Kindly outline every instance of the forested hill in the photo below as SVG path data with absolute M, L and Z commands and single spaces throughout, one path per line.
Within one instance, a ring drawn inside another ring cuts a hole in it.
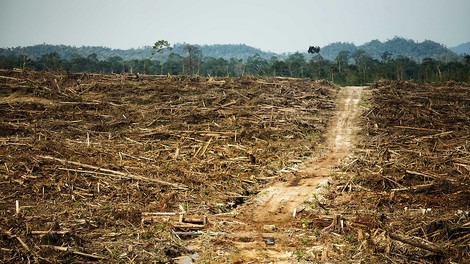
M 458 54 L 470 54 L 470 42 L 468 42 L 459 45 L 455 47 L 449 49 Z
M 364 51 L 370 55 L 375 59 L 381 59 L 384 53 L 390 53 L 393 59 L 401 56 L 406 57 L 418 62 L 422 61 L 425 58 L 431 58 L 442 61 L 452 61 L 458 59 L 458 55 L 453 52 L 441 44 L 428 40 L 421 43 L 398 37 L 384 42 L 378 40 L 374 40 L 359 46 L 355 46 L 354 44 L 341 42 L 329 44 L 321 49 L 320 54 L 326 59 L 331 60 L 335 60 L 335 59 L 341 51 L 349 51 L 351 56 L 359 49 Z
M 40 44 L 38 45 L 23 47 L 5 48 L 0 49 L 0 56 L 24 55 L 34 60 L 46 54 L 55 53 L 62 59 L 69 60 L 75 57 L 87 57 L 92 54 L 96 54 L 99 60 L 106 59 L 114 56 L 118 56 L 125 60 L 142 59 L 150 57 L 151 53 L 151 48 L 128 49 L 128 50 L 115 49 L 99 46 L 84 46 L 80 47 L 61 45 Z
M 58 54 L 61 59 L 69 60 L 77 56 L 86 57 L 92 54 L 96 54 L 98 59 L 103 60 L 114 56 L 118 56 L 126 61 L 135 60 L 143 60 L 152 57 L 152 47 L 145 47 L 134 49 L 129 49 L 125 50 L 119 49 L 114 49 L 98 46 L 84 46 L 80 47 L 61 45 L 40 44 L 26 47 L 4 48 L 0 49 L 0 56 L 21 55 L 26 55 L 32 60 L 39 58 L 43 55 L 54 52 Z M 206 45 L 198 46 L 205 57 L 211 57 L 229 59 L 233 58 L 246 60 L 247 58 L 257 54 L 263 58 L 268 59 L 278 54 L 271 52 L 266 52 L 259 49 L 242 44 L 216 44 L 214 45 Z M 180 43 L 173 45 L 173 52 L 181 55 L 185 55 L 186 51 L 184 51 L 185 43 L 181 44 Z M 168 52 L 154 56 L 153 58 L 159 60 L 167 60 Z
M 333 43 L 321 48 L 320 54 L 326 59 L 334 61 L 341 51 L 348 51 L 351 59 L 358 49 L 363 50 L 375 59 L 381 60 L 384 53 L 392 54 L 390 58 L 407 57 L 417 62 L 421 62 L 425 58 L 431 58 L 446 62 L 458 60 L 459 56 L 441 44 L 428 40 L 421 43 L 399 37 L 383 42 L 376 40 L 357 46 L 351 43 Z M 143 60 L 151 58 L 161 61 L 166 61 L 169 52 L 165 52 L 156 56 L 152 56 L 152 50 L 151 46 L 134 49 L 123 50 L 97 46 L 86 46 L 78 47 L 72 46 L 43 44 L 39 45 L 25 47 L 5 48 L 0 49 L 0 56 L 25 55 L 31 59 L 35 60 L 46 54 L 55 53 L 62 59 L 69 60 L 75 57 L 87 57 L 91 55 L 100 60 L 104 60 L 113 57 L 117 56 L 121 58 L 125 61 L 138 60 Z M 272 52 L 268 52 L 242 44 L 216 44 L 198 46 L 204 57 L 223 58 L 227 60 L 232 58 L 245 60 L 257 54 L 263 59 L 268 60 L 274 56 L 282 60 L 286 58 L 289 54 L 277 54 Z M 173 45 L 173 52 L 182 56 L 187 56 L 184 48 L 187 44 L 183 43 Z M 301 52 L 306 56 L 308 47 L 305 47 L 305 52 Z
M 215 44 L 211 45 L 205 45 L 199 46 L 203 56 L 207 57 L 222 58 L 227 59 L 227 60 L 232 58 L 237 59 L 241 59 L 245 60 L 257 54 L 261 57 L 265 59 L 269 59 L 273 56 L 279 56 L 276 53 L 263 51 L 259 49 L 242 44 Z M 178 44 L 173 47 L 173 51 L 181 55 L 185 54 L 184 48 L 185 44 Z

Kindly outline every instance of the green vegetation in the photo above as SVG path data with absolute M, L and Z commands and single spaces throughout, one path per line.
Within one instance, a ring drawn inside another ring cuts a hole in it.
M 42 71 L 55 71 L 60 70 L 72 72 L 122 73 L 189 75 L 194 74 L 204 76 L 278 76 L 329 80 L 340 85 L 364 85 L 381 79 L 400 80 L 413 80 L 417 82 L 470 81 L 470 55 L 457 55 L 438 43 L 427 41 L 419 43 L 400 38 L 395 38 L 384 43 L 375 40 L 358 47 L 349 43 L 334 43 L 322 48 L 315 46 L 308 47 L 308 53 L 276 54 L 263 51 L 243 45 L 222 45 L 202 46 L 187 44 L 177 44 L 172 46 L 165 40 L 158 41 L 151 47 L 128 50 L 116 50 L 100 47 L 83 47 L 79 48 L 61 45 L 57 46 L 43 44 L 31 47 L 0 49 L 0 68 L 27 68 Z
M 306 219 L 302 219 L 302 227 L 306 229 L 310 229 L 312 227 L 313 223 L 311 219 L 305 218 Z
M 470 54 L 470 42 L 468 42 L 459 45 L 455 47 L 449 49 L 455 53 L 460 54 Z
M 98 60 L 105 60 L 114 56 L 119 56 L 125 61 L 140 60 L 144 60 L 152 57 L 153 60 L 166 61 L 171 53 L 175 53 L 181 56 L 186 55 L 185 47 L 188 43 L 178 43 L 171 46 L 169 42 L 165 40 L 159 40 L 151 46 L 124 50 L 120 49 L 112 49 L 107 47 L 97 46 L 85 46 L 79 47 L 63 45 L 55 45 L 45 44 L 23 47 L 0 48 L 0 56 L 24 55 L 30 59 L 35 60 L 46 54 L 56 52 L 60 58 L 68 61 L 75 57 L 86 57 L 91 54 L 97 54 Z M 252 56 L 258 54 L 264 59 L 268 59 L 274 56 L 283 56 L 272 52 L 267 52 L 242 44 L 216 44 L 214 45 L 204 45 L 198 46 L 205 57 L 221 58 L 228 60 L 232 59 L 245 61 Z
M 310 240 L 308 237 L 302 237 L 300 240 L 301 243 L 305 246 L 309 244 Z
M 301 258 L 306 254 L 306 250 L 303 248 L 299 248 L 294 251 L 294 255 L 299 258 Z
M 315 229 L 312 234 L 317 238 L 319 238 L 321 235 L 321 230 L 319 229 Z
M 334 60 L 341 51 L 348 51 L 352 54 L 359 50 L 363 50 L 374 59 L 381 59 L 383 54 L 387 52 L 392 55 L 393 58 L 406 57 L 414 61 L 419 62 L 426 58 L 431 58 L 442 61 L 449 61 L 458 59 L 458 55 L 441 44 L 428 40 L 426 40 L 420 43 L 404 38 L 397 37 L 384 42 L 378 40 L 374 40 L 359 46 L 357 46 L 352 43 L 342 43 L 344 42 L 333 43 L 323 47 L 320 53 L 325 59 Z

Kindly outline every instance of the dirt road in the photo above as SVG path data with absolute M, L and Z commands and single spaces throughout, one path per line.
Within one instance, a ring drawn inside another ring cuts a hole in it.
M 325 143 L 311 160 L 300 166 L 288 182 L 278 182 L 259 193 L 254 200 L 239 208 L 238 225 L 227 237 L 225 241 L 232 241 L 232 247 L 220 249 L 218 253 L 235 256 L 231 261 L 243 263 L 248 262 L 261 263 L 268 262 L 282 263 L 291 260 L 294 256 L 293 240 L 294 233 L 290 232 L 294 222 L 298 222 L 301 214 L 312 208 L 312 204 L 321 204 L 322 195 L 327 188 L 331 175 L 337 172 L 337 168 L 351 154 L 352 141 L 357 128 L 356 119 L 360 112 L 359 104 L 363 91 L 363 87 L 344 87 L 339 92 L 337 99 L 337 110 L 328 130 Z M 274 245 L 267 245 L 266 238 L 274 240 Z

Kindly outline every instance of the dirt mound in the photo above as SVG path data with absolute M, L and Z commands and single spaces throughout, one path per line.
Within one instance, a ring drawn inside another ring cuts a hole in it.
M 96 260 L 109 263 L 135 261 L 169 261 L 190 251 L 179 238 L 201 224 L 188 224 L 199 220 L 172 221 L 154 221 L 156 217 L 184 212 L 198 218 L 229 212 L 251 195 L 256 194 L 267 182 L 285 179 L 283 172 L 310 156 L 321 141 L 328 120 L 335 106 L 333 102 L 337 89 L 332 85 L 301 79 L 263 78 L 212 78 L 169 76 L 138 76 L 34 72 L 26 71 L 0 71 L 0 191 L 3 195 L 0 199 L 0 246 L 2 262 L 75 262 Z

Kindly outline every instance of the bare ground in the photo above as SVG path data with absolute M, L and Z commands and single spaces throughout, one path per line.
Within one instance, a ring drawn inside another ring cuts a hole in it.
M 326 133 L 326 142 L 310 162 L 305 162 L 285 180 L 271 185 L 230 215 L 217 215 L 212 219 L 219 232 L 200 245 L 208 255 L 201 256 L 201 262 L 224 263 L 436 263 L 470 263 L 470 222 L 469 197 L 470 155 L 469 148 L 470 110 L 469 97 L 470 85 L 464 83 L 418 84 L 411 82 L 382 81 L 366 89 L 350 88 L 342 89 L 337 98 L 337 114 Z M 359 111 L 362 105 L 367 107 L 367 111 Z
M 312 155 L 320 144 L 327 124 L 335 105 L 333 100 L 337 93 L 337 87 L 327 82 L 304 79 L 274 78 L 206 78 L 195 76 L 153 76 L 80 74 L 15 70 L 0 70 L 0 262 L 15 263 L 39 262 L 48 263 L 70 263 L 94 261 L 108 263 L 158 262 L 162 263 L 173 262 L 182 255 L 211 251 L 186 248 L 193 236 L 210 236 L 220 231 L 218 219 L 227 214 L 272 181 L 283 180 L 289 175 L 284 173 Z M 207 216 L 210 220 L 204 225 L 188 223 L 200 220 Z M 179 221 L 179 216 L 185 212 L 185 221 Z
M 287 181 L 277 182 L 263 190 L 255 197 L 245 205 L 237 209 L 236 221 L 230 228 L 230 233 L 219 240 L 224 241 L 220 247 L 215 246 L 215 253 L 211 257 L 216 259 L 220 257 L 220 262 L 249 263 L 268 263 L 272 262 L 279 263 L 290 263 L 298 257 L 298 241 L 294 240 L 302 231 L 302 227 L 298 228 L 299 221 L 306 215 L 313 213 L 312 204 L 321 204 L 323 199 L 327 199 L 322 195 L 327 191 L 331 175 L 339 172 L 338 167 L 345 162 L 351 154 L 352 142 L 355 134 L 358 130 L 357 120 L 361 110 L 359 102 L 363 93 L 363 87 L 344 87 L 339 92 L 336 99 L 337 109 L 326 134 L 326 141 L 313 158 L 300 165 Z M 274 244 L 267 243 L 267 239 L 272 239 Z M 329 220 L 324 220 L 323 225 L 327 224 Z M 323 258 L 326 259 L 326 250 Z M 304 225 L 309 223 L 304 220 Z M 231 256 L 227 259 L 223 257 Z
M 328 82 L 285 78 L 220 78 L 79 74 L 0 70 L 0 261 L 8 263 L 81 263 L 85 262 L 118 263 L 154 262 L 161 263 L 299 263 L 326 262 L 381 263 L 468 263 L 470 252 L 469 178 L 470 174 L 470 123 L 469 84 L 458 83 L 428 84 L 382 81 L 366 89 L 350 87 L 339 90 Z

